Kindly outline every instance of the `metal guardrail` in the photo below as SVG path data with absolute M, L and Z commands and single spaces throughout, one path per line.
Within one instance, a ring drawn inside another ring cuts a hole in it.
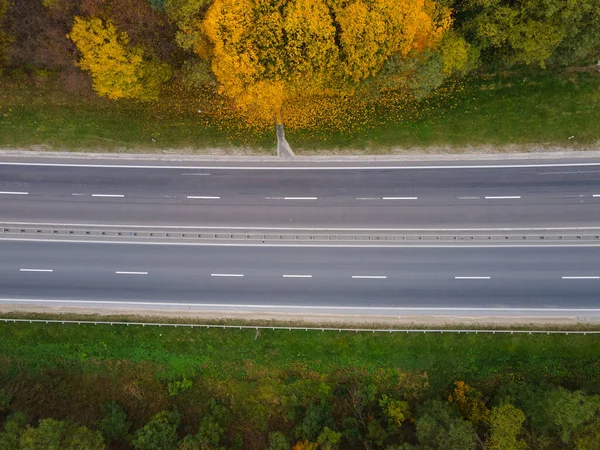
M 168 327 L 173 327 L 202 328 L 209 329 L 214 328 L 225 329 L 272 330 L 300 331 L 343 332 L 380 333 L 437 333 L 441 334 L 445 333 L 462 334 L 527 334 L 531 335 L 536 334 L 562 334 L 566 335 L 573 334 L 577 335 L 600 334 L 600 330 L 578 331 L 556 330 L 516 330 L 494 329 L 391 329 L 357 328 L 313 327 L 285 326 L 245 325 L 194 324 L 139 322 L 67 320 L 45 319 L 22 319 L 0 318 L 0 322 L 9 323 L 43 323 L 48 324 L 53 323 L 63 324 L 110 325 Z
M 129 238 L 198 240 L 219 241 L 223 240 L 273 242 L 279 241 L 314 242 L 379 242 L 383 241 L 400 243 L 421 242 L 492 242 L 496 243 L 505 242 L 600 242 L 600 230 L 586 231 L 575 233 L 569 232 L 503 233 L 428 233 L 424 232 L 399 234 L 390 232 L 376 234 L 372 232 L 358 233 L 352 233 L 334 232 L 330 233 L 309 231 L 284 233 L 254 231 L 250 232 L 212 232 L 208 230 L 197 231 L 149 230 L 111 228 L 107 229 L 87 227 L 31 227 L 5 226 L 0 228 L 0 235 L 38 236 L 45 237 Z

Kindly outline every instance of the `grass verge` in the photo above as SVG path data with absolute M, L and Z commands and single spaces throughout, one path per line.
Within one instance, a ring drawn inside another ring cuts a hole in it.
M 287 133 L 291 145 L 300 154 L 310 155 L 343 151 L 349 153 L 389 153 L 398 148 L 458 153 L 470 146 L 512 146 L 511 151 L 518 151 L 520 145 L 566 146 L 584 149 L 600 142 L 600 72 L 556 72 L 548 71 L 479 76 L 448 86 L 421 103 L 412 105 L 396 102 L 381 104 L 359 118 L 349 115 L 342 130 L 326 123 L 315 129 L 290 129 Z M 5 79 L 0 82 L 0 147 L 14 147 L 27 148 L 40 145 L 63 150 L 150 152 L 169 151 L 204 153 L 216 149 L 222 154 L 237 153 L 273 154 L 275 146 L 273 130 L 250 132 L 238 123 L 229 112 L 226 118 L 203 108 L 215 100 L 204 97 L 165 99 L 157 104 L 147 105 L 128 102 L 108 102 L 89 93 L 84 95 L 66 91 L 52 80 L 18 83 Z M 222 104 L 214 111 L 225 111 Z

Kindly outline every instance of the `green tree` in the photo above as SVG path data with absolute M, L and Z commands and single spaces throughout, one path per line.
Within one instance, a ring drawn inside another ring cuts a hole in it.
M 8 416 L 4 425 L 4 430 L 0 434 L 0 450 L 14 450 L 19 448 L 19 443 L 20 437 L 27 423 L 27 417 L 21 411 Z
M 290 450 L 290 445 L 284 433 L 278 431 L 276 432 L 269 433 L 268 450 Z
M 310 442 L 316 442 L 319 436 L 325 427 L 334 428 L 334 424 L 330 409 L 327 405 L 319 404 L 321 405 L 313 405 L 309 406 L 302 421 L 297 430 L 298 437 L 303 440 L 306 440 Z
M 167 411 L 161 411 L 154 416 L 143 428 L 137 430 L 131 442 L 133 446 L 136 450 L 172 450 L 177 446 L 178 442 L 177 430 L 180 423 L 180 414 L 176 411 L 171 412 Z
M 226 450 L 227 447 L 224 441 L 225 436 L 230 424 L 230 414 L 228 409 L 224 406 L 219 404 L 213 399 L 209 406 L 209 410 L 206 415 L 202 418 L 198 433 L 193 436 L 187 436 L 184 441 L 185 449 L 212 450 Z
M 466 450 L 475 448 L 476 438 L 475 431 L 472 424 L 462 419 L 457 411 L 448 404 L 437 400 L 431 400 L 424 403 L 420 409 L 418 417 L 416 421 L 416 432 L 419 444 L 437 450 Z
M 127 419 L 127 415 L 120 404 L 117 402 L 106 402 L 101 405 L 101 411 L 103 415 L 102 419 L 98 422 L 97 427 L 107 442 L 119 439 L 125 439 L 128 435 L 131 424 Z
M 104 441 L 100 433 L 92 431 L 87 428 L 65 421 L 59 421 L 52 419 L 42 419 L 37 427 L 27 426 L 20 436 L 19 443 L 19 450 L 37 450 L 41 449 L 50 450 L 101 450 L 105 449 Z
M 341 440 L 341 433 L 335 431 L 326 426 L 322 430 L 317 439 L 318 444 L 320 449 L 325 450 L 338 450 Z
M 485 450 L 523 450 L 527 448 L 526 443 L 519 438 L 525 418 L 524 412 L 509 403 L 501 406 L 492 408 L 490 419 L 490 434 L 485 445 Z
M 573 444 L 575 450 L 600 450 L 600 418 L 596 418 L 594 421 L 576 430 L 573 436 Z

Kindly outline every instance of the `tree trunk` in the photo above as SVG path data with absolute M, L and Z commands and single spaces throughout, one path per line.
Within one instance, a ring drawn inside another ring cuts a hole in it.
M 277 116 L 276 121 L 277 148 L 277 157 L 284 159 L 292 159 L 295 155 L 285 137 L 284 127 L 282 122 Z

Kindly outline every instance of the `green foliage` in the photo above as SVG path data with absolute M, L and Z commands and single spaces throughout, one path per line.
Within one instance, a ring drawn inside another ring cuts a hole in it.
M 101 420 L 98 422 L 97 427 L 106 441 L 109 442 L 119 439 L 125 439 L 128 435 L 131 424 L 127 419 L 127 415 L 120 404 L 117 402 L 105 402 L 100 407 L 103 416 Z
M 330 409 L 327 405 L 320 404 L 318 405 L 312 405 L 308 407 L 301 423 L 297 431 L 298 437 L 303 440 L 307 440 L 311 442 L 316 442 L 319 436 L 326 426 L 334 430 L 334 424 Z
M 182 81 L 185 87 L 189 89 L 192 89 L 210 86 L 216 86 L 216 80 L 211 70 L 210 64 L 208 61 L 197 59 L 199 60 L 189 60 L 185 61 L 181 69 L 182 75 Z
M 527 444 L 519 438 L 522 431 L 522 425 L 525 420 L 525 415 L 521 410 L 510 404 L 505 404 L 498 407 L 494 407 L 491 412 L 490 421 L 490 434 L 486 442 L 485 450 L 526 450 Z
M 277 431 L 269 434 L 268 443 L 268 450 L 290 450 L 290 445 L 284 433 Z
M 177 396 L 188 389 L 192 387 L 192 381 L 184 377 L 182 380 L 173 381 L 168 383 L 168 392 L 169 396 Z
M 208 413 L 202 418 L 198 433 L 193 436 L 187 436 L 184 441 L 184 445 L 186 449 L 211 450 L 227 450 L 224 440 L 225 436 L 230 424 L 230 415 L 228 409 L 218 403 L 213 399 L 210 403 Z
M 408 403 L 404 401 L 394 399 L 390 397 L 386 394 L 383 394 L 379 402 L 380 407 L 382 408 L 387 419 L 387 420 L 399 428 L 405 421 L 410 418 L 410 407 Z
M 8 416 L 4 425 L 4 429 L 0 434 L 0 450 L 14 450 L 19 448 L 19 439 L 27 423 L 27 418 L 23 412 L 17 412 Z
M 2 414 L 8 411 L 12 398 L 12 396 L 4 391 L 0 391 L 0 414 Z
M 19 440 L 19 450 L 37 450 L 41 449 L 50 450 L 101 450 L 105 449 L 104 441 L 100 433 L 92 431 L 87 428 L 65 421 L 59 421 L 52 419 L 42 419 L 37 427 L 27 426 L 23 431 Z
M 474 449 L 476 444 L 474 427 L 471 423 L 463 420 L 455 409 L 446 403 L 436 400 L 425 402 L 419 410 L 419 414 L 416 423 L 416 431 L 419 443 L 422 445 L 439 450 L 465 450 Z
M 333 430 L 326 426 L 325 425 L 322 432 L 318 435 L 317 441 L 319 448 L 323 450 L 337 450 L 341 442 L 341 438 L 342 434 Z
M 537 65 L 544 67 L 547 62 L 554 62 L 562 64 L 572 64 L 593 56 L 600 46 L 600 35 L 597 31 L 600 26 L 600 9 L 596 0 L 567 1 L 563 0 L 521 0 L 510 1 L 501 0 L 472 1 L 455 2 L 459 12 L 457 25 L 470 37 L 470 41 L 484 52 L 488 64 L 511 66 L 517 64 Z
M 177 446 L 178 440 L 177 430 L 179 426 L 181 418 L 180 414 L 176 411 L 171 412 L 167 411 L 161 411 L 154 416 L 144 427 L 136 431 L 135 435 L 131 443 L 136 450 L 172 450 Z
M 573 446 L 575 450 L 600 450 L 600 418 L 595 418 L 592 422 L 578 429 L 573 436 Z
M 165 4 L 167 0 L 149 0 L 150 2 L 150 4 L 153 10 L 158 11 L 164 11 Z

